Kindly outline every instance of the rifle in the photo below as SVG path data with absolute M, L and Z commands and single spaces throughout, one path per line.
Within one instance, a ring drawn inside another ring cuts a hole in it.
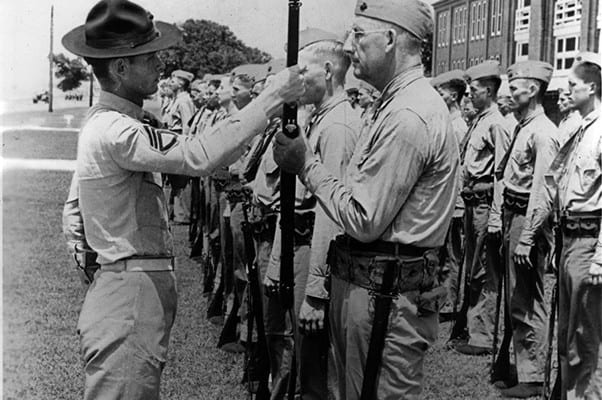
M 294 311 L 294 216 L 296 179 L 295 175 L 281 170 L 281 180 L 280 184 L 281 196 L 281 219 L 280 223 L 281 231 L 281 257 L 279 291 L 283 309 L 290 314 L 292 326 L 296 326 Z M 299 39 L 299 12 L 301 5 L 300 0 L 288 0 L 288 7 L 287 68 L 296 65 L 298 61 Z M 297 104 L 285 104 L 283 108 L 282 129 L 285 135 L 291 138 L 299 136 L 299 128 L 297 124 Z M 293 350 L 293 359 L 288 386 L 288 399 L 294 399 L 296 380 L 296 361 Z
M 263 319 L 263 308 L 258 267 L 255 261 L 255 250 L 252 235 L 252 229 L 249 219 L 247 210 L 248 202 L 243 202 L 243 213 L 244 219 L 242 224 L 248 280 L 249 308 L 248 317 L 247 358 L 247 380 L 249 384 L 249 393 L 255 393 L 255 400 L 269 400 L 270 394 L 268 383 L 270 371 L 270 365 Z M 257 345 L 253 347 L 252 340 L 252 333 L 254 322 L 257 330 Z M 257 382 L 256 387 L 253 382 Z
M 560 384 L 560 368 L 558 371 L 555 383 L 552 389 L 550 387 L 552 364 L 553 344 L 556 314 L 558 305 L 559 273 L 563 243 L 562 238 L 562 231 L 560 225 L 559 213 L 557 211 L 557 224 L 555 228 L 555 232 L 554 260 L 556 269 L 555 273 L 556 279 L 552 294 L 550 308 L 550 316 L 548 328 L 547 347 L 546 357 L 544 369 L 544 387 L 543 400 L 549 400 L 555 398 L 559 398 Z
M 501 271 L 500 281 L 498 284 L 498 290 L 496 302 L 496 325 L 494 333 L 494 344 L 490 372 L 491 383 L 497 380 L 502 380 L 514 382 L 516 378 L 515 371 L 511 368 L 510 361 L 510 347 L 512 340 L 512 325 L 509 300 L 508 295 L 509 287 L 509 274 L 503 261 L 500 264 L 500 260 L 506 260 L 506 252 L 502 251 L 501 258 L 498 252 L 492 253 L 491 249 L 503 248 L 501 245 L 501 235 L 488 235 L 487 251 L 488 257 L 488 262 L 496 264 L 496 270 Z M 501 309 L 502 295 L 504 299 L 504 334 L 499 351 L 497 351 L 497 344 L 499 340 L 499 328 L 498 328 Z

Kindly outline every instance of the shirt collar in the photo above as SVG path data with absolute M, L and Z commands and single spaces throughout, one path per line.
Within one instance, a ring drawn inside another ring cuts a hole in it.
M 312 112 L 310 120 L 314 120 L 327 113 L 338 105 L 343 102 L 348 101 L 348 98 L 345 92 L 339 94 L 330 98 L 320 105 L 320 107 L 316 109 Z
M 537 105 L 537 107 L 533 110 L 528 113 L 518 124 L 522 127 L 526 125 L 532 121 L 532 120 L 541 115 L 544 114 L 544 110 L 542 106 L 541 105 Z
M 131 117 L 140 121 L 143 119 L 144 113 L 143 109 L 137 105 L 130 101 L 126 99 L 109 92 L 101 90 L 99 97 L 98 104 L 114 110 L 127 115 Z
M 414 81 L 419 78 L 424 76 L 423 73 L 423 69 L 421 65 L 416 66 L 412 67 L 393 78 L 387 85 L 384 89 L 380 98 L 383 104 L 388 100 L 393 97 L 396 93 L 405 88 Z
M 597 120 L 600 115 L 601 109 L 598 107 L 591 112 L 583 118 L 582 127 L 586 127 L 590 125 L 592 123 Z

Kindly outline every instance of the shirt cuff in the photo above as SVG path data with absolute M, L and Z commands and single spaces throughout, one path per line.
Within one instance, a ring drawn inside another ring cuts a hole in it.
M 329 175 L 321 163 L 318 157 L 314 156 L 306 161 L 304 166 L 298 174 L 299 178 L 307 188 L 310 192 L 315 193 L 321 181 Z
M 308 277 L 305 290 L 305 294 L 310 297 L 323 300 L 329 300 L 329 292 L 326 287 L 327 281 L 327 277 L 310 274 L 309 273 Z

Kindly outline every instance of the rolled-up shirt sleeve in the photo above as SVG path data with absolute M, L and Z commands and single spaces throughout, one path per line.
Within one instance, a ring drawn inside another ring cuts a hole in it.
M 494 172 L 498 169 L 502 160 L 510 145 L 511 138 L 508 129 L 501 125 L 497 124 L 493 124 L 490 128 L 490 136 L 487 144 L 493 148 L 494 148 Z M 503 183 L 496 178 L 494 173 L 493 199 L 490 212 L 488 224 L 490 228 L 502 229 L 502 222 L 501 213 L 503 201 Z
M 69 194 L 64 206 L 62 218 L 63 226 L 63 232 L 70 252 L 74 254 L 76 245 L 81 248 L 88 248 L 85 236 L 83 220 L 79 206 L 78 185 L 78 181 L 77 174 L 74 174 L 72 178 Z
M 348 234 L 360 241 L 367 242 L 377 240 L 392 222 L 405 202 L 423 170 L 426 156 L 419 150 L 417 143 L 411 138 L 426 137 L 426 124 L 412 111 L 404 110 L 395 115 L 384 118 L 367 145 L 358 146 L 350 163 L 357 163 L 358 172 L 348 177 L 347 186 L 332 174 L 316 157 L 306 162 L 300 176 L 304 183 L 317 198 L 328 215 Z
M 255 135 L 264 131 L 267 125 L 268 119 L 261 105 L 250 104 L 244 109 L 202 133 L 194 136 L 183 136 L 167 130 L 157 129 L 147 125 L 133 125 L 124 122 L 124 129 L 110 129 L 111 134 L 109 152 L 114 161 L 122 168 L 133 171 L 148 171 L 179 174 L 191 176 L 205 176 L 211 174 L 217 167 L 229 165 L 235 161 L 243 154 L 247 144 Z

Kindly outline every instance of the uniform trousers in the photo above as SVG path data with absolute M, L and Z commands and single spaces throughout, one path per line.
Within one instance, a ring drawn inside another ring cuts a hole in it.
M 596 238 L 573 238 L 564 236 L 563 241 L 563 249 L 559 272 L 559 307 L 558 330 L 558 350 L 562 375 L 563 399 L 585 399 L 589 400 L 602 399 L 602 287 L 588 285 L 585 281 L 589 274 L 589 269 L 597 240 Z
M 486 243 L 490 206 L 486 204 L 480 204 L 476 206 L 466 206 L 465 213 L 465 261 L 464 268 L 467 274 L 468 296 L 468 302 L 467 325 L 470 338 L 468 343 L 473 346 L 492 348 L 495 316 L 495 302 L 499 272 L 495 270 L 493 264 L 487 261 L 487 253 Z
M 532 248 L 530 257 L 533 267 L 515 265 L 512 256 L 520 238 L 525 221 L 525 216 L 504 209 L 504 239 L 505 255 L 508 277 L 505 281 L 506 298 L 510 306 L 514 351 L 516 358 L 516 366 L 519 383 L 534 382 L 544 382 L 544 362 L 547 331 L 547 314 L 545 306 L 544 289 L 544 272 L 549 263 L 551 247 L 551 232 L 546 232 L 535 237 L 535 244 Z
M 358 400 L 361 394 L 364 371 L 369 345 L 374 316 L 374 301 L 368 290 L 332 275 L 329 317 L 330 348 L 328 366 L 328 387 L 330 398 L 338 400 Z M 414 296 L 402 294 L 393 300 L 377 386 L 377 396 L 378 400 L 419 399 L 421 394 L 424 376 L 423 372 L 424 358 L 427 350 L 437 339 L 439 323 L 437 308 L 425 309 L 417 304 Z
M 451 223 L 446 241 L 446 256 L 445 263 L 442 270 L 441 277 L 442 284 L 447 290 L 447 300 L 442 307 L 441 312 L 452 312 L 457 301 L 456 296 L 458 292 L 458 286 L 460 283 L 459 270 L 459 266 L 463 261 L 462 256 L 463 248 L 462 250 L 463 227 L 463 217 L 456 217 L 454 216 Z
M 160 376 L 166 361 L 170 333 L 175 319 L 177 298 L 175 274 L 171 272 L 119 272 L 105 271 L 101 269 L 96 274 L 95 279 L 88 290 L 78 322 L 78 332 L 80 336 L 82 353 L 85 365 L 85 388 L 84 399 L 89 400 L 95 399 L 152 400 L 159 399 Z

